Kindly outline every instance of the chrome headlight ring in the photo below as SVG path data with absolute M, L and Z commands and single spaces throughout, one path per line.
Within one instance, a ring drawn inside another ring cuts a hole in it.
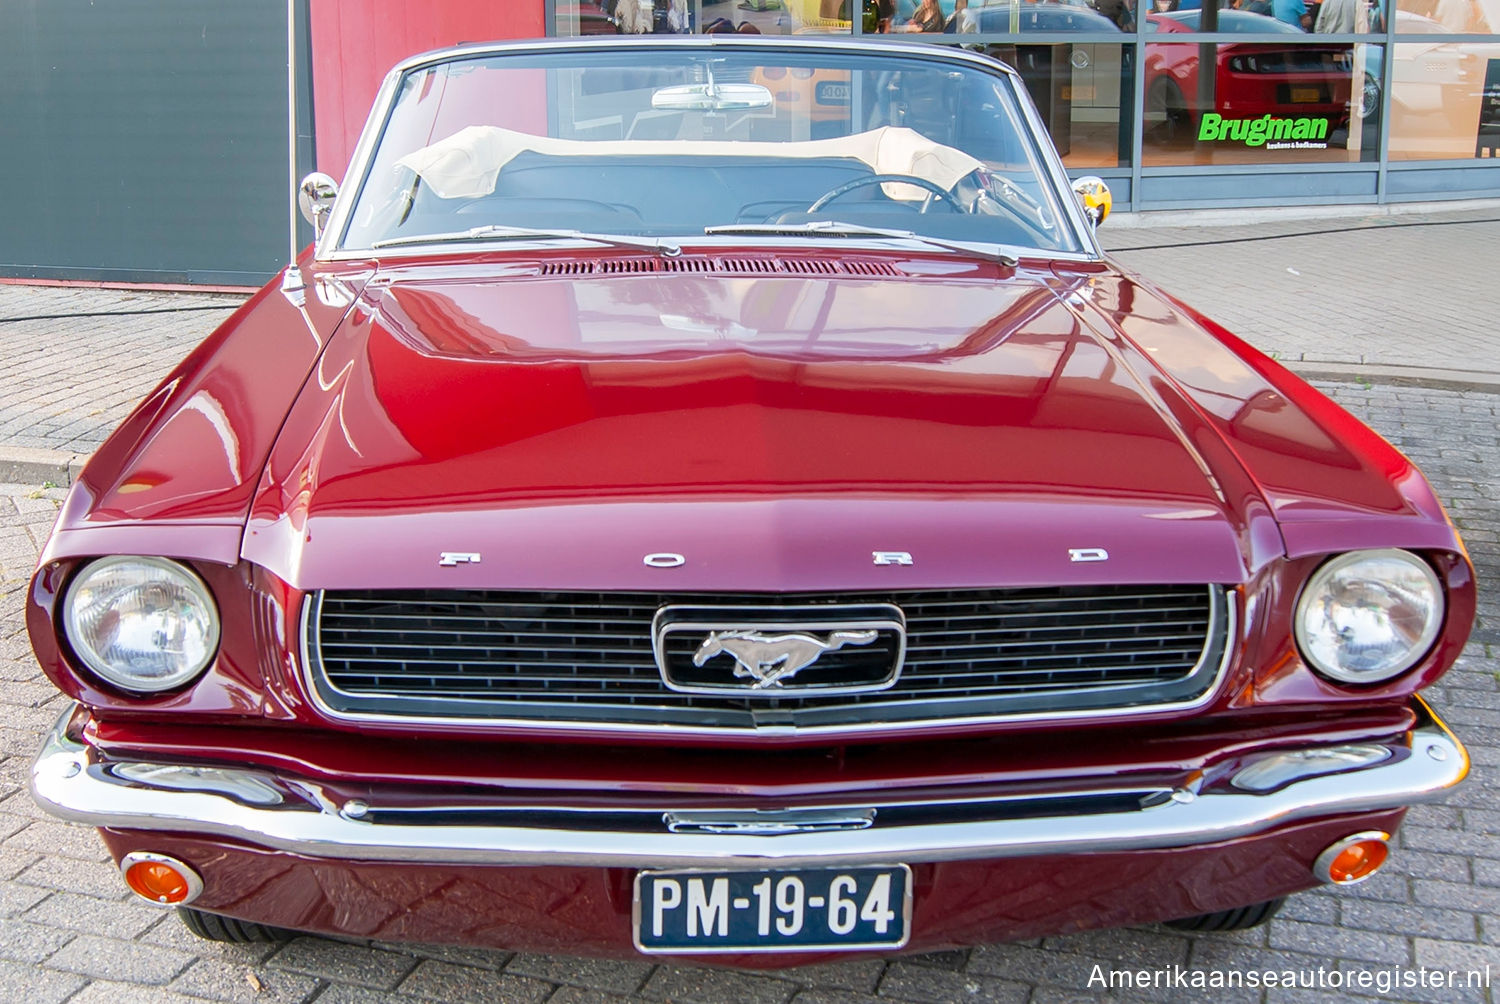
M 62 623 L 67 642 L 85 667 L 104 681 L 125 691 L 152 693 L 180 687 L 198 676 L 215 657 L 220 639 L 220 617 L 210 589 L 196 573 L 176 561 L 157 557 L 117 556 L 90 561 L 69 584 L 63 600 Z
M 1348 552 L 1328 560 L 1309 577 L 1297 601 L 1294 616 L 1294 634 L 1303 658 L 1319 673 L 1339 683 L 1366 684 L 1386 682 L 1416 665 L 1431 650 L 1444 622 L 1445 602 L 1442 584 L 1433 568 L 1418 555 L 1397 548 Z

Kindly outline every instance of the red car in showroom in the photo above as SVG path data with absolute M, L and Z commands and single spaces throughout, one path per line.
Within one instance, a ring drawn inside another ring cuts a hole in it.
M 1201 930 L 1259 923 L 1291 892 L 1372 875 L 1409 804 L 1440 795 L 1467 773 L 1465 750 L 1417 694 L 1453 664 L 1474 619 L 1474 579 L 1462 544 L 1422 475 L 1390 445 L 1279 365 L 1101 254 L 1093 229 L 1109 206 L 1097 178 L 1070 184 L 1016 73 L 981 55 L 915 43 L 722 37 L 472 45 L 411 58 L 388 76 L 343 186 L 313 175 L 300 188 L 317 243 L 193 352 L 97 451 L 70 494 L 31 585 L 27 624 L 40 664 L 71 701 L 34 765 L 33 796 L 52 814 L 97 826 L 131 889 L 224 941 L 286 937 L 286 931 L 770 966 L 1163 921 Z M 786 76 L 838 81 L 844 128 L 754 81 Z
M 1264 42 L 1233 43 L 1217 45 L 1212 108 L 1200 107 L 1199 57 L 1203 46 L 1189 41 L 1202 27 L 1202 10 L 1147 14 L 1145 29 L 1149 34 L 1185 37 L 1174 43 L 1152 42 L 1145 47 L 1145 108 L 1147 125 L 1158 137 L 1194 139 L 1203 113 L 1211 111 L 1227 118 L 1252 119 L 1267 115 L 1278 117 L 1319 117 L 1327 120 L 1328 133 L 1349 125 L 1354 46 L 1319 42 L 1277 44 Z M 1254 35 L 1281 34 L 1308 37 L 1301 29 L 1270 16 L 1238 10 L 1218 10 L 1216 30 L 1221 33 Z M 1379 104 L 1377 89 L 1372 97 L 1361 94 L 1361 115 L 1373 113 Z

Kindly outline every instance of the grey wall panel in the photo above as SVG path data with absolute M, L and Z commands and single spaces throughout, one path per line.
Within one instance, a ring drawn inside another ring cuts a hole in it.
M 1490 165 L 1478 160 L 1474 166 L 1416 169 L 1406 169 L 1393 165 L 1387 173 L 1387 196 L 1394 201 L 1408 201 L 1468 198 L 1500 195 L 1500 164 Z
M 1214 173 L 1148 174 L 1141 179 L 1137 209 L 1198 208 L 1212 206 L 1301 205 L 1375 201 L 1377 191 L 1377 167 L 1371 164 L 1365 169 L 1318 173 L 1314 169 L 1283 171 L 1256 171 L 1253 167 L 1239 171 L 1229 168 L 1219 168 Z
M 133 281 L 262 282 L 279 268 L 287 254 L 286 2 L 277 0 L 0 0 L 0 192 L 4 192 L 4 222 L 0 226 L 0 274 Z

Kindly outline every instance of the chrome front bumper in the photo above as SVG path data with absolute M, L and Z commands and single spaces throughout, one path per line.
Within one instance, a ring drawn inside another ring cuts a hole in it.
M 65 733 L 72 708 L 59 719 L 33 767 L 31 793 L 40 807 L 64 819 L 100 827 L 220 836 L 311 857 L 431 863 L 719 868 L 940 861 L 1180 847 L 1249 836 L 1298 820 L 1393 809 L 1438 797 L 1465 776 L 1470 762 L 1462 745 L 1421 700 L 1414 701 L 1418 721 L 1408 733 L 1386 741 L 1279 749 L 1235 757 L 1232 767 L 1213 767 L 1171 787 L 925 801 L 885 796 L 857 804 L 802 805 L 794 809 L 610 807 L 468 803 L 433 807 L 339 801 L 318 784 L 255 770 L 107 760 Z

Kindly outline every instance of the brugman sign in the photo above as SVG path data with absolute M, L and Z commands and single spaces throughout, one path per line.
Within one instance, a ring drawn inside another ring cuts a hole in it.
M 1253 147 L 1264 146 L 1268 149 L 1293 149 L 1326 148 L 1329 122 L 1326 118 L 1277 118 L 1268 114 L 1256 119 L 1226 119 L 1215 113 L 1207 113 L 1201 118 L 1198 141 L 1235 141 Z

